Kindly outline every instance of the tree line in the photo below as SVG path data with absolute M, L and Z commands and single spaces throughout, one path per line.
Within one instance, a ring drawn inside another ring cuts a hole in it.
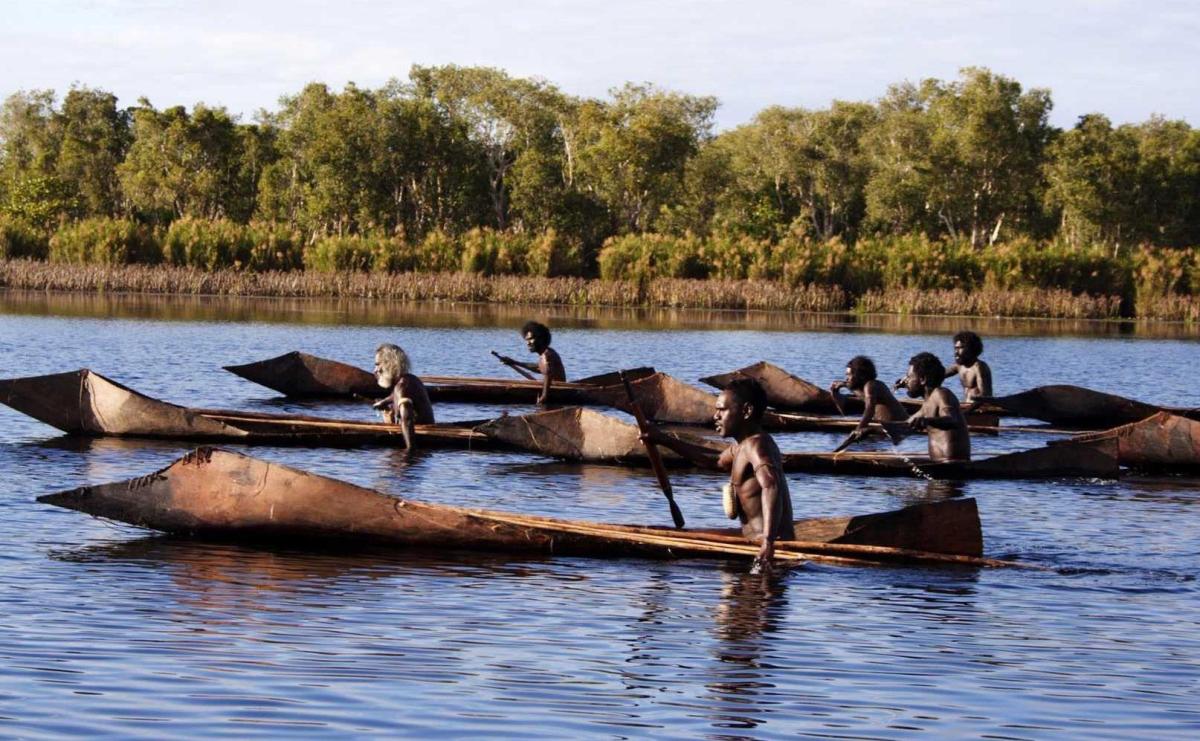
M 14 92 L 0 108 L 0 217 L 50 232 L 91 217 L 119 218 L 156 230 L 182 219 L 276 224 L 309 240 L 357 235 L 419 243 L 437 234 L 462 235 L 476 228 L 517 235 L 554 234 L 580 255 L 570 269 L 596 275 L 601 246 L 611 239 L 651 233 L 677 238 L 835 241 L 852 246 L 861 240 L 911 234 L 980 250 L 1015 238 L 1112 251 L 1148 244 L 1169 248 L 1200 244 L 1200 133 L 1184 122 L 1159 118 L 1116 126 L 1101 113 L 1084 115 L 1068 130 L 1050 126 L 1051 94 L 982 68 L 966 68 L 956 80 L 897 83 L 875 102 L 835 102 L 823 110 L 770 106 L 741 127 L 714 132 L 716 99 L 632 84 L 613 89 L 604 100 L 571 96 L 545 80 L 514 77 L 491 67 L 414 66 L 407 77 L 370 90 L 350 84 L 339 92 L 315 82 L 246 123 L 219 106 L 157 108 L 144 98 L 127 108 L 103 90 L 75 86 L 60 99 L 50 90 Z

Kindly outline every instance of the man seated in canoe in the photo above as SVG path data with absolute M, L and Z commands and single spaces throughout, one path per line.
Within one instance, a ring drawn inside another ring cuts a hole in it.
M 963 331 L 956 334 L 953 339 L 954 355 L 955 363 L 946 368 L 946 377 L 958 374 L 964 390 L 964 400 L 968 407 L 979 397 L 992 397 L 992 377 L 989 365 L 980 359 L 983 349 L 982 339 L 973 331 Z
M 877 380 L 877 373 L 873 361 L 865 356 L 856 356 L 849 361 L 845 370 L 845 381 L 835 381 L 829 388 L 839 409 L 843 408 L 840 399 L 842 389 L 847 389 L 864 403 L 864 413 L 858 425 L 848 438 L 846 442 L 854 442 L 866 435 L 871 421 L 888 422 L 902 422 L 908 417 L 907 412 L 885 384 Z
M 507 356 L 497 355 L 500 360 L 511 367 L 525 369 L 542 374 L 542 388 L 537 398 L 537 405 L 544 405 L 548 398 L 552 382 L 562 382 L 566 380 L 565 370 L 560 356 L 551 346 L 551 332 L 545 325 L 535 321 L 528 321 L 520 330 L 530 352 L 538 355 L 538 363 L 521 362 Z
M 379 345 L 375 355 L 374 374 L 380 387 L 390 390 L 390 394 L 373 406 L 383 412 L 384 422 L 400 425 L 408 448 L 413 446 L 413 428 L 415 424 L 431 424 L 435 422 L 433 407 L 425 386 L 419 378 L 411 372 L 411 364 L 405 351 L 395 344 L 387 343 Z
M 913 398 L 925 400 L 921 409 L 906 420 L 913 431 L 928 431 L 928 452 L 932 462 L 959 461 L 970 461 L 971 449 L 969 431 L 957 399 L 952 392 L 940 386 L 945 376 L 945 370 L 940 360 L 932 353 L 922 352 L 910 359 L 908 371 L 904 379 L 908 395 Z
M 757 380 L 737 377 L 717 397 L 714 419 L 718 434 L 736 441 L 717 458 L 715 468 L 730 471 L 729 483 L 724 487 L 724 506 L 727 517 L 741 520 L 743 534 L 752 542 L 762 544 L 754 563 L 757 569 L 770 569 L 775 540 L 795 540 L 792 505 L 779 448 L 770 434 L 762 430 L 761 421 L 767 406 L 767 395 Z M 644 439 L 668 447 L 701 467 L 713 467 L 712 450 L 665 434 L 652 426 Z

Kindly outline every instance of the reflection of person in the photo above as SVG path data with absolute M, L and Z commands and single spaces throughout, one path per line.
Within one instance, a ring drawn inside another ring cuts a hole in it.
M 884 383 L 878 381 L 875 365 L 870 358 L 863 356 L 856 356 L 849 361 L 845 370 L 845 380 L 834 382 L 830 387 L 830 392 L 836 396 L 844 388 L 849 390 L 864 402 L 864 413 L 856 429 L 851 433 L 850 441 L 861 439 L 866 433 L 871 421 L 889 422 L 906 420 L 907 412 Z
M 771 435 L 761 429 L 761 421 L 767 405 L 766 393 L 755 379 L 736 378 L 718 396 L 714 418 L 718 434 L 736 441 L 718 457 L 716 467 L 730 472 L 728 516 L 741 520 L 743 533 L 749 540 L 762 544 L 754 563 L 757 569 L 770 569 L 775 540 L 794 540 L 793 511 L 779 449 Z M 712 449 L 666 435 L 653 427 L 645 434 L 648 441 L 668 447 L 700 466 L 712 466 Z
M 911 358 L 909 368 L 904 380 L 910 397 L 925 399 L 922 408 L 906 420 L 914 431 L 927 431 L 929 456 L 934 462 L 970 460 L 970 438 L 968 428 L 957 399 L 953 393 L 941 386 L 945 373 L 941 361 L 931 353 L 923 352 Z
M 964 401 L 969 403 L 980 397 L 992 397 L 992 377 L 989 365 L 979 358 L 983 350 L 982 339 L 973 331 L 961 331 L 953 337 L 955 363 L 946 369 L 946 378 L 958 374 L 964 390 Z
M 551 346 L 551 332 L 545 325 L 535 321 L 529 321 L 520 329 L 529 351 L 539 356 L 537 364 L 518 361 L 506 356 L 499 356 L 501 361 L 511 366 L 519 366 L 541 374 L 543 382 L 542 389 L 537 399 L 539 405 L 545 404 L 549 396 L 551 383 L 555 381 L 562 382 L 566 380 L 565 369 L 558 353 Z
M 411 373 L 410 361 L 406 353 L 397 345 L 386 343 L 379 346 L 375 356 L 374 374 L 380 387 L 392 391 L 387 397 L 375 404 L 375 408 L 383 412 L 384 420 L 391 424 L 399 424 L 403 429 L 408 446 L 412 447 L 414 424 L 430 424 L 435 421 L 433 407 L 425 387 L 419 378 Z

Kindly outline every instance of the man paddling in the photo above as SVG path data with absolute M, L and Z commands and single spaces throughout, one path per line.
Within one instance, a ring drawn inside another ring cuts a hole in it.
M 407 354 L 396 344 L 386 343 L 379 346 L 375 355 L 374 374 L 380 387 L 390 390 L 390 394 L 373 406 L 383 412 L 384 421 L 390 424 L 400 424 L 408 448 L 413 448 L 413 429 L 415 424 L 431 424 L 435 421 L 433 407 L 427 391 L 421 380 L 411 373 L 411 365 Z
M 761 421 L 767 405 L 766 393 L 756 379 L 736 378 L 717 397 L 714 419 L 718 434 L 737 441 L 717 457 L 715 468 L 731 472 L 724 499 L 726 516 L 741 520 L 743 533 L 749 540 L 762 544 L 754 563 L 756 569 L 770 569 L 775 540 L 791 540 L 795 538 L 792 505 L 779 449 L 770 434 L 762 430 Z M 701 467 L 714 467 L 711 449 L 667 435 L 652 426 L 643 436 L 650 442 L 668 447 Z
M 973 331 L 961 331 L 954 336 L 953 341 L 955 363 L 946 369 L 946 377 L 958 374 L 964 390 L 964 400 L 969 406 L 976 398 L 992 396 L 992 378 L 990 368 L 987 363 L 980 359 L 983 349 L 982 339 Z
M 940 386 L 945 376 L 945 370 L 940 360 L 933 353 L 923 352 L 911 358 L 904 380 L 909 397 L 925 399 L 921 409 L 906 420 L 914 431 L 927 431 L 929 456 L 933 462 L 958 461 L 970 461 L 971 450 L 969 431 L 957 399 L 953 393 Z
M 552 382 L 556 381 L 561 382 L 566 380 L 565 370 L 559 354 L 551 347 L 551 332 L 545 325 L 535 321 L 529 321 L 520 329 L 529 351 L 539 356 L 537 363 L 520 362 L 504 355 L 496 355 L 500 360 L 509 366 L 522 368 L 539 373 L 542 377 L 542 388 L 536 400 L 538 405 L 544 405 L 548 398 Z
M 857 441 L 865 435 L 872 421 L 889 422 L 899 422 L 907 419 L 907 412 L 884 383 L 877 380 L 877 373 L 873 361 L 865 356 L 856 356 L 849 361 L 845 370 L 845 381 L 835 381 L 830 387 L 830 393 L 835 396 L 835 401 L 841 409 L 840 396 L 841 389 L 847 389 L 864 403 L 864 413 L 857 427 L 848 437 L 846 443 Z

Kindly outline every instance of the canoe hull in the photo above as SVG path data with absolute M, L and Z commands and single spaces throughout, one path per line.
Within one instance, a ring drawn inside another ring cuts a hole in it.
M 724 530 L 684 531 L 559 520 L 412 502 L 343 482 L 226 451 L 201 448 L 154 474 L 118 483 L 97 485 L 40 497 L 38 501 L 165 532 L 248 541 L 286 541 L 301 545 L 331 540 L 402 546 L 601 556 L 700 557 L 751 558 L 758 548 Z M 871 561 L 905 560 L 942 562 L 978 556 L 982 541 L 973 499 L 922 505 L 891 513 L 847 518 L 826 518 L 799 529 L 822 542 L 789 542 L 778 547 L 784 559 L 802 559 L 829 555 Z M 940 549 L 911 557 L 913 545 Z M 880 540 L 907 544 L 902 548 L 879 544 Z
M 1106 431 L 1076 436 L 1072 441 L 1086 442 L 1093 441 L 1109 441 L 1117 446 L 1119 459 L 1122 465 L 1146 471 L 1164 470 L 1189 471 L 1200 471 L 1200 422 L 1189 418 L 1165 412 L 1159 412 L 1147 418 Z
M 1146 419 L 1162 411 L 1181 412 L 1094 390 L 1072 385 L 1048 385 L 1034 388 L 1012 395 L 979 400 L 979 408 L 984 411 L 1039 420 L 1057 425 L 1079 429 L 1105 429 Z
M 245 379 L 294 398 L 348 397 L 361 396 L 369 398 L 382 398 L 386 392 L 378 386 L 373 374 L 351 365 L 297 351 L 293 351 L 277 357 L 241 365 L 224 366 L 225 369 Z

